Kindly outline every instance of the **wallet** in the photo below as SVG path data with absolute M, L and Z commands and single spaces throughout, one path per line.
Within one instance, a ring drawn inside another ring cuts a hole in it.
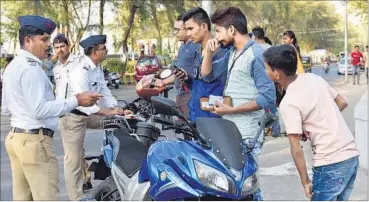
M 229 96 L 214 96 L 210 95 L 210 97 L 201 97 L 200 100 L 200 105 L 202 110 L 207 111 L 214 111 L 214 104 L 216 100 L 218 101 L 222 101 L 224 104 L 232 107 L 232 98 Z

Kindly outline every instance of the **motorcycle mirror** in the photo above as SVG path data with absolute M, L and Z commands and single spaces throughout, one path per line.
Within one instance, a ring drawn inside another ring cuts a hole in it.
M 120 108 L 125 108 L 127 106 L 127 102 L 124 100 L 118 100 L 117 102 L 117 106 Z
M 166 69 L 162 71 L 159 76 L 160 79 L 165 79 L 171 76 L 172 74 L 172 70 L 170 69 Z
M 262 128 L 269 128 L 273 126 L 276 122 L 277 120 L 278 122 L 278 116 L 270 113 L 265 113 L 259 120 L 259 125 L 262 126 L 264 127 Z
M 153 96 L 151 99 L 152 103 L 156 113 L 171 116 L 179 116 L 180 114 L 180 112 L 175 102 L 172 100 L 168 98 L 156 96 Z

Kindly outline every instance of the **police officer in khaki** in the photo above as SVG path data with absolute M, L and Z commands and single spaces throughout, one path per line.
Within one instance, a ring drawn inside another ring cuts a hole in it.
M 103 116 L 119 114 L 122 115 L 125 113 L 122 109 L 115 108 L 117 101 L 112 95 L 106 84 L 100 63 L 105 59 L 107 52 L 106 45 L 106 35 L 92 35 L 79 43 L 84 49 L 85 55 L 77 65 L 71 69 L 68 75 L 68 80 L 70 87 L 65 95 L 68 97 L 73 96 L 78 93 L 85 91 L 100 93 L 105 96 L 98 101 L 96 105 L 89 107 L 79 107 L 67 115 L 63 116 L 60 120 L 60 128 L 62 136 L 65 156 L 64 157 L 64 164 L 65 180 L 69 197 L 72 200 L 80 200 L 86 187 L 84 184 L 88 183 L 90 177 L 87 171 L 87 163 L 83 158 L 85 153 L 84 144 L 85 133 L 87 128 L 94 129 L 102 129 L 101 121 Z
M 5 140 L 5 146 L 9 156 L 11 164 L 13 184 L 13 200 L 22 200 L 26 201 L 35 200 L 45 200 L 50 201 L 59 199 L 59 191 L 58 184 L 59 180 L 58 167 L 58 163 L 55 152 L 53 140 L 54 131 L 56 131 L 58 124 L 58 117 L 68 113 L 78 106 L 92 106 L 102 96 L 96 93 L 82 93 L 65 99 L 55 100 L 52 89 L 53 87 L 42 68 L 42 59 L 46 58 L 49 52 L 50 46 L 50 35 L 54 30 L 56 25 L 52 20 L 38 16 L 32 16 L 28 15 L 19 17 L 20 28 L 19 31 L 19 37 L 21 49 L 16 57 L 7 67 L 4 73 L 4 77 L 2 105 L 2 113 L 11 116 L 11 130 Z

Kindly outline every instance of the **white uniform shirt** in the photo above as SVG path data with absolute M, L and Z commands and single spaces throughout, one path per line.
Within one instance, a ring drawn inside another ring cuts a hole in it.
M 2 104 L 2 113 L 6 115 L 11 115 L 11 126 L 26 129 L 32 129 L 47 128 L 55 131 L 58 126 L 58 120 L 59 116 L 66 114 L 78 106 L 78 99 L 74 96 L 67 99 L 55 100 L 55 97 L 53 93 L 53 87 L 42 68 L 42 61 L 31 53 L 25 50 L 20 50 L 19 54 L 7 67 L 4 73 Z
M 55 91 L 57 99 L 64 99 L 68 96 L 66 90 L 71 91 L 69 89 L 71 88 L 69 82 L 69 72 L 74 68 L 77 66 L 81 59 L 81 57 L 80 56 L 76 56 L 71 53 L 70 54 L 65 64 L 62 64 L 59 59 L 55 66 L 53 70 L 56 87 L 56 91 Z
M 85 56 L 77 66 L 70 71 L 69 78 L 70 84 L 72 88 L 68 95 L 70 96 L 81 93 L 85 91 L 99 93 L 104 95 L 104 97 L 99 99 L 96 105 L 89 107 L 78 107 L 77 109 L 86 114 L 89 115 L 93 114 L 97 112 L 102 108 L 107 108 L 112 107 L 117 105 L 117 101 L 112 95 L 110 90 L 107 86 L 102 69 L 99 65 L 95 65 L 89 56 Z

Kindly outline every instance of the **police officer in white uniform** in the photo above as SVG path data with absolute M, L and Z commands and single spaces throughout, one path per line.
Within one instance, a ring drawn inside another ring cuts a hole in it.
M 60 99 L 64 99 L 68 97 L 67 93 L 70 88 L 70 85 L 68 81 L 69 79 L 69 73 L 72 69 L 76 67 L 83 57 L 75 55 L 69 51 L 69 45 L 70 45 L 68 40 L 65 36 L 64 34 L 59 34 L 54 38 L 53 43 L 53 45 L 55 53 L 55 57 L 53 59 L 55 63 L 55 66 L 53 70 L 56 87 L 55 94 L 56 92 L 56 97 Z
M 89 187 L 84 187 L 84 184 L 88 182 L 89 174 L 87 171 L 87 163 L 83 158 L 85 153 L 84 144 L 85 133 L 87 128 L 96 129 L 102 128 L 101 121 L 103 116 L 117 114 L 124 115 L 123 109 L 115 108 L 117 101 L 112 95 L 108 88 L 104 79 L 103 71 L 99 64 L 105 59 L 107 52 L 105 45 L 106 39 L 106 35 L 92 35 L 79 43 L 84 48 L 85 56 L 77 66 L 72 68 L 69 74 L 69 83 L 71 88 L 68 88 L 67 97 L 73 96 L 81 92 L 86 91 L 99 93 L 105 96 L 97 102 L 97 104 L 91 107 L 79 107 L 67 115 L 61 118 L 60 125 L 60 129 L 62 134 L 64 151 L 64 165 L 65 179 L 68 193 L 70 200 L 80 200 L 83 195 L 84 189 Z
M 19 19 L 20 26 L 19 33 L 19 37 L 21 49 L 18 54 L 14 59 L 7 67 L 4 73 L 2 114 L 11 115 L 11 130 L 5 140 L 5 146 L 9 156 L 11 164 L 13 184 L 13 200 L 20 200 L 24 201 L 35 200 L 45 200 L 50 201 L 59 199 L 59 190 L 58 186 L 59 178 L 58 171 L 59 169 L 54 147 L 53 137 L 58 125 L 58 117 L 67 113 L 79 106 L 90 106 L 96 103 L 101 95 L 94 93 L 84 93 L 64 99 L 55 100 L 52 89 L 53 87 L 42 68 L 42 59 L 46 58 L 49 52 L 50 46 L 50 35 L 54 30 L 56 25 L 52 20 L 38 16 L 21 16 Z

